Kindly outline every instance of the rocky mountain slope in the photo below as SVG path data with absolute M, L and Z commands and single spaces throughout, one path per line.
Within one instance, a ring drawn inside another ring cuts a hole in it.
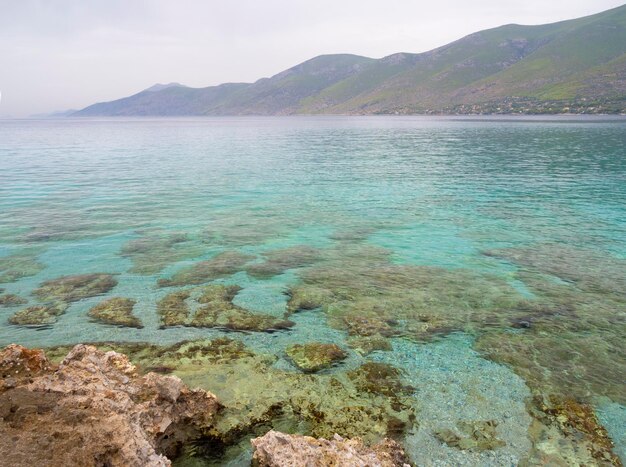
M 79 116 L 252 115 L 335 114 L 524 113 L 626 113 L 626 5 L 591 16 L 546 25 L 526 26 L 512 24 L 475 33 L 442 47 L 420 54 L 400 53 L 377 59 L 345 54 L 319 56 L 273 76 L 250 83 L 230 83 L 204 88 L 190 88 L 174 84 L 161 89 L 153 87 L 132 96 L 111 102 L 95 104 L 73 114 Z

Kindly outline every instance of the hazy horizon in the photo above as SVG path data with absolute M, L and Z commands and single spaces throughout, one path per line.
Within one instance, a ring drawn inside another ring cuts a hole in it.
M 2 65 L 0 72 L 0 117 L 20 117 L 72 108 L 79 109 L 96 102 L 107 101 L 133 94 L 156 83 L 178 82 L 192 87 L 203 87 L 228 82 L 250 82 L 272 75 L 317 55 L 337 53 L 348 53 L 378 58 L 397 52 L 423 52 L 453 41 L 473 32 L 512 23 L 527 24 L 543 24 L 585 16 L 620 6 L 622 1 L 602 0 L 555 1 L 548 6 L 537 0 L 530 0 L 524 4 L 491 0 L 480 0 L 469 5 L 459 0 L 449 0 L 427 8 L 397 0 L 384 2 L 351 0 L 336 4 L 327 0 L 304 5 L 272 0 L 260 4 L 247 0 L 231 3 L 219 1 L 210 5 L 196 0 L 185 2 L 184 8 L 162 0 L 150 2 L 96 1 L 87 5 L 77 1 L 63 1 L 52 4 L 38 0 L 27 0 L 20 2 L 0 1 L 0 58 Z

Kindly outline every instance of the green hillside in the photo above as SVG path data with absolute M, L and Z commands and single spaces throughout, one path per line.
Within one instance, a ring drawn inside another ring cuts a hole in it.
M 537 26 L 508 25 L 475 33 L 442 47 L 421 54 L 399 53 L 378 60 L 347 54 L 319 56 L 271 77 L 249 84 L 230 84 L 198 89 L 176 86 L 154 91 L 145 91 L 130 97 L 107 103 L 96 104 L 74 114 L 79 116 L 102 115 L 251 115 L 338 114 L 505 113 L 626 113 L 626 5 L 584 18 Z

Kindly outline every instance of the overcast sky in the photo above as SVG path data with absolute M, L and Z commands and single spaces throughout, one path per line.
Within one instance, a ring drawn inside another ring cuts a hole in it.
M 331 53 L 352 53 L 377 58 L 397 52 L 422 52 L 444 44 L 476 31 L 509 23 L 540 24 L 588 15 L 622 5 L 624 0 L 437 0 L 433 1 L 401 0 L 50 0 L 0 0 L 0 116 L 26 116 L 36 113 L 75 108 L 132 94 L 157 82 L 180 82 L 189 86 L 200 87 L 232 81 L 251 81 L 274 74 L 316 55 Z

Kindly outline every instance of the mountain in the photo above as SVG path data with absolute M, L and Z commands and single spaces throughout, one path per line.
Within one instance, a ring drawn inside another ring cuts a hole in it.
M 150 92 L 154 92 L 173 87 L 187 87 L 179 83 L 173 82 L 170 83 L 166 84 L 157 83 L 143 91 Z
M 79 116 L 264 115 L 319 114 L 416 114 L 527 113 L 626 113 L 626 5 L 591 16 L 544 25 L 530 26 L 511 24 L 475 33 L 431 51 L 417 54 L 399 53 L 378 59 L 346 54 L 319 56 L 273 76 L 250 83 L 231 83 L 203 88 L 188 88 L 177 84 L 157 85 L 132 96 L 111 102 L 95 104 L 73 114 Z
M 29 116 L 28 118 L 58 118 L 67 117 L 72 115 L 79 111 L 75 110 L 77 109 L 67 109 L 69 110 L 55 111 L 46 113 L 34 114 Z

